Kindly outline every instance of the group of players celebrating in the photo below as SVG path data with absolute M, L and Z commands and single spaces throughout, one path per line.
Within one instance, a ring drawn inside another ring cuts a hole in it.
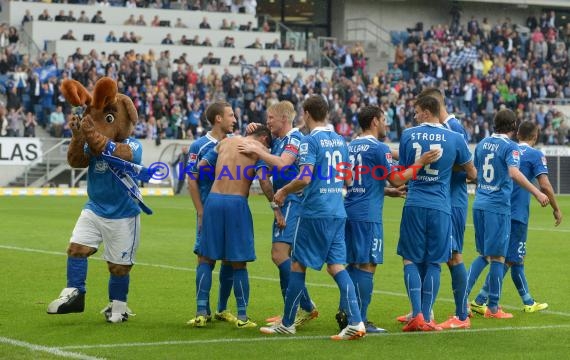
M 503 278 L 509 268 L 527 313 L 543 310 L 549 305 L 534 301 L 529 292 L 524 270 L 530 194 L 543 206 L 551 204 L 557 226 L 563 218 L 549 181 L 545 157 L 534 148 L 539 129 L 532 122 L 523 122 L 518 128 L 519 145 L 510 139 L 517 132 L 516 115 L 508 109 L 498 111 L 494 123 L 495 134 L 478 143 L 473 157 L 467 145 L 465 130 L 454 116 L 447 113 L 443 96 L 437 88 L 427 88 L 419 95 L 415 103 L 417 126 L 404 131 L 397 152 L 381 141 L 386 135 L 384 114 L 378 106 L 365 106 L 359 110 L 358 121 L 363 133 L 349 144 L 326 125 L 328 105 L 321 96 L 309 96 L 302 105 L 301 121 L 308 130 L 307 136 L 291 125 L 296 114 L 292 103 L 283 100 L 267 109 L 267 126 L 251 123 L 246 137 L 227 137 L 235 123 L 233 111 L 228 103 L 213 103 L 205 113 L 213 129 L 191 145 L 189 157 L 193 174 L 199 174 L 202 166 L 215 167 L 215 177 L 194 176 L 189 178 L 189 191 L 197 213 L 196 252 L 198 259 L 196 282 L 197 313 L 187 324 L 196 327 L 206 327 L 212 316 L 209 299 L 215 261 L 220 260 L 218 304 L 213 318 L 233 323 L 239 328 L 258 327 L 247 315 L 249 292 L 247 263 L 255 260 L 253 223 L 247 200 L 252 180 L 256 175 L 274 213 L 272 259 L 278 268 L 284 307 L 282 315 L 269 318 L 260 331 L 265 334 L 295 334 L 298 327 L 319 315 L 305 285 L 306 268 L 320 270 L 324 264 L 339 287 L 340 301 L 336 318 L 341 331 L 331 339 L 340 340 L 359 339 L 367 333 L 386 332 L 367 319 L 367 310 L 371 301 L 376 266 L 383 262 L 384 239 L 382 221 L 384 196 L 405 196 L 397 253 L 403 258 L 405 284 L 412 312 L 397 319 L 404 324 L 403 331 L 429 331 L 469 328 L 472 310 L 489 318 L 503 319 L 513 317 L 499 306 Z M 456 307 L 455 315 L 437 325 L 432 310 L 439 290 L 441 263 L 448 263 Z M 473 212 L 476 248 L 479 254 L 467 272 L 462 256 L 468 202 L 467 180 L 477 183 Z M 341 176 L 338 164 L 349 163 L 353 170 L 359 167 L 393 169 L 395 159 L 399 161 L 398 172 L 381 177 L 355 172 L 353 177 Z M 485 285 L 475 300 L 467 302 L 472 288 L 482 271 L 490 263 L 490 269 Z M 237 317 L 228 311 L 227 303 L 233 287 L 237 304 Z M 329 169 L 331 176 L 309 176 L 318 169 Z M 248 168 L 249 176 L 239 177 L 239 170 Z M 538 179 L 540 190 L 530 182 Z M 266 175 L 274 174 L 271 182 Z

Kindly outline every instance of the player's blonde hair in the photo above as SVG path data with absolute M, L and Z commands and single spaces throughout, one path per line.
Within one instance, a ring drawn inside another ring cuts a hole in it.
M 284 100 L 270 106 L 267 111 L 272 113 L 278 117 L 285 116 L 288 120 L 289 123 L 292 123 L 296 116 L 296 112 L 292 103 L 288 101 Z

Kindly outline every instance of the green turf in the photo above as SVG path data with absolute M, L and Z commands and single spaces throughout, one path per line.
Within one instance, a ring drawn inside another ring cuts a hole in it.
M 0 238 L 0 287 L 4 290 L 0 305 L 0 337 L 48 347 L 52 353 L 31 350 L 6 343 L 7 339 L 0 339 L 0 359 L 52 359 L 60 357 L 52 354 L 55 348 L 77 355 L 114 359 L 229 358 L 319 358 L 326 359 L 363 357 L 406 358 L 479 358 L 488 356 L 510 358 L 565 358 L 570 348 L 567 341 L 570 334 L 570 310 L 566 301 L 570 290 L 565 267 L 570 256 L 570 227 L 568 221 L 554 229 L 550 208 L 540 210 L 533 201 L 528 246 L 527 273 L 531 292 L 537 299 L 550 303 L 549 311 L 538 314 L 523 314 L 520 310 L 521 302 L 509 276 L 505 280 L 502 303 L 516 314 L 512 320 L 487 320 L 475 316 L 471 332 L 460 331 L 432 334 L 403 334 L 394 317 L 408 312 L 409 307 L 403 283 L 401 260 L 395 253 L 402 199 L 387 199 L 384 212 L 385 264 L 379 267 L 375 280 L 375 292 L 368 318 L 391 331 L 388 336 L 369 336 L 358 342 L 336 343 L 327 338 L 338 330 L 334 317 L 338 301 L 338 291 L 326 272 L 309 271 L 307 276 L 308 288 L 320 311 L 320 317 L 299 330 L 296 338 L 268 337 L 253 329 L 238 330 L 225 323 L 215 322 L 207 329 L 190 329 L 184 324 L 195 313 L 194 274 L 196 259 L 192 252 L 194 235 L 194 212 L 189 197 L 163 198 L 147 198 L 156 215 L 142 217 L 142 239 L 135 268 L 132 273 L 129 305 L 137 315 L 124 324 L 108 325 L 99 311 L 106 305 L 108 276 L 105 263 L 96 256 L 89 262 L 88 293 L 85 314 L 45 315 L 46 306 L 65 285 L 65 248 L 85 198 L 5 197 L 0 199 L 0 215 L 2 226 Z M 277 271 L 270 258 L 272 213 L 266 201 L 259 195 L 250 199 L 254 220 L 258 261 L 250 264 L 251 290 L 249 316 L 260 324 L 264 318 L 283 312 Z M 443 266 L 442 282 L 435 310 L 436 320 L 443 320 L 454 311 L 448 270 Z M 473 230 L 469 214 L 466 236 L 465 257 L 468 265 L 474 257 Z M 570 217 L 570 197 L 559 197 L 563 212 Z M 217 275 L 214 275 L 212 302 L 217 298 Z M 235 310 L 233 295 L 229 306 Z M 147 343 L 146 345 L 126 346 L 133 343 Z M 107 347 L 88 347 L 99 344 Z

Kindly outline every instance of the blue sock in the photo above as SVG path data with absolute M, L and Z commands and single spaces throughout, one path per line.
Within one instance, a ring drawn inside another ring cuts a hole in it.
M 487 303 L 488 299 L 489 287 L 489 273 L 486 278 L 485 282 L 482 288 L 477 296 L 475 300 L 476 303 L 480 305 Z M 503 279 L 509 269 L 508 265 L 504 264 L 504 268 Z
M 288 259 L 281 263 L 278 267 L 279 271 L 280 283 L 281 290 L 283 299 L 285 300 L 285 297 L 289 281 L 291 270 L 291 260 L 289 257 Z
M 122 276 L 118 276 L 111 274 L 109 280 L 108 286 L 109 296 L 109 301 L 116 300 L 126 302 L 129 288 L 130 277 L 129 274 Z
M 450 267 L 452 287 L 456 308 L 455 312 L 457 317 L 463 322 L 467 317 L 467 301 L 465 297 L 465 293 L 467 285 L 467 272 L 464 263 L 460 263 L 456 265 L 451 267 Z
M 346 312 L 349 324 L 352 325 L 356 325 L 362 321 L 358 304 L 355 290 L 354 285 L 347 271 L 343 270 L 334 275 L 334 279 L 338 286 L 340 291 L 340 295 L 341 299 L 345 297 L 346 300 L 341 300 L 341 302 L 347 304 Z
M 313 304 L 311 300 L 307 290 L 305 286 L 303 289 L 303 293 L 300 299 L 300 303 L 299 304 L 300 308 L 310 313 L 313 309 Z
M 501 293 L 503 281 L 504 271 L 504 264 L 500 262 L 496 261 L 492 261 L 491 263 L 489 275 L 489 300 L 488 307 L 493 313 L 497 311 Z
M 233 285 L 233 276 L 234 272 L 232 266 L 228 264 L 223 264 L 220 266 L 219 279 L 219 290 L 217 310 L 221 312 L 227 309 L 228 300 L 230 296 Z
M 489 273 L 486 277 L 484 284 L 479 293 L 475 299 L 475 302 L 480 305 L 486 304 L 488 299 L 489 285 Z
M 287 327 L 291 326 L 294 322 L 298 305 L 299 305 L 300 299 L 303 295 L 303 290 L 305 287 L 305 272 L 299 272 L 291 271 L 290 276 L 289 283 L 286 291 L 284 313 L 282 319 L 282 324 Z
M 534 303 L 534 299 L 532 297 L 529 292 L 528 285 L 524 270 L 524 264 L 513 264 L 511 268 L 511 276 L 514 283 L 522 300 L 525 305 L 531 305 Z
M 353 280 L 356 291 L 362 320 L 367 322 L 367 310 L 369 305 L 371 301 L 373 289 L 373 282 L 374 274 L 360 269 L 354 269 L 356 279 L 356 283 L 353 278 Z
M 431 320 L 431 312 L 437 296 L 440 284 L 441 267 L 440 264 L 434 263 L 428 263 L 426 269 L 426 274 L 423 280 L 422 286 L 421 301 L 421 306 L 422 312 L 424 316 L 425 321 L 428 322 Z
M 250 290 L 249 285 L 248 271 L 246 267 L 242 269 L 234 269 L 234 294 L 236 299 L 238 314 L 238 319 L 243 320 L 243 321 L 247 320 L 247 308 L 249 300 L 249 294 Z
M 413 263 L 411 264 L 404 265 L 404 280 L 409 299 L 412 306 L 412 317 L 417 316 L 421 311 L 421 305 L 422 299 L 421 294 L 422 286 L 422 282 L 418 268 L 416 264 Z
M 197 314 L 202 315 L 206 315 L 210 314 L 209 298 L 212 282 L 212 272 L 213 268 L 210 264 L 206 263 L 200 263 L 197 268 L 196 275 L 196 287 L 197 309 Z
M 67 288 L 77 288 L 81 294 L 86 292 L 85 282 L 86 282 L 88 263 L 88 258 L 67 257 Z
M 477 281 L 478 278 L 483 270 L 488 264 L 487 260 L 482 256 L 478 256 L 473 262 L 470 267 L 468 272 L 467 281 L 467 286 L 465 296 L 466 300 L 469 296 L 473 287 Z

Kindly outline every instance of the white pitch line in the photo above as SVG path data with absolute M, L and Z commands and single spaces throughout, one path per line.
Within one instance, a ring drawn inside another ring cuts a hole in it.
M 104 358 L 94 357 L 75 352 L 65 351 L 58 347 L 51 347 L 34 344 L 23 341 L 18 340 L 4 337 L 0 337 L 0 343 L 11 345 L 13 346 L 25 348 L 37 352 L 43 352 L 62 357 L 67 358 L 79 359 L 86 360 L 99 360 Z
M 108 344 L 79 345 L 63 346 L 62 349 L 72 349 L 81 350 L 85 349 L 106 348 L 133 347 L 147 347 L 177 345 L 205 345 L 215 343 L 245 343 L 258 342 L 281 341 L 314 340 L 329 340 L 330 336 L 281 336 L 277 335 L 271 336 L 261 336 L 257 338 L 223 338 L 215 339 L 193 340 L 146 342 Z M 434 332 L 398 332 L 382 334 L 367 335 L 367 337 L 383 338 L 388 337 L 411 336 L 455 334 L 494 332 L 513 331 L 529 331 L 555 329 L 563 329 L 570 328 L 570 325 L 565 325 L 560 325 L 531 326 L 523 327 L 509 327 L 487 328 Z
M 62 256 L 66 256 L 66 253 L 62 252 L 53 251 L 4 245 L 0 245 L 0 249 L 5 249 L 19 251 L 29 252 Z M 193 268 L 178 266 L 137 262 L 136 266 L 145 266 L 171 270 L 194 272 L 197 271 Z M 379 290 L 374 290 L 373 293 L 390 296 L 407 298 L 407 294 L 389 291 Z M 280 280 L 276 278 L 265 277 L 261 276 L 249 275 L 250 279 L 258 280 L 262 281 L 279 282 Z M 315 283 L 307 282 L 306 285 L 311 287 L 332 288 L 336 289 L 337 285 L 329 284 Z M 570 313 L 547 310 L 544 310 L 540 313 L 570 317 Z M 516 310 L 520 310 L 521 306 L 506 305 L 502 304 L 501 306 L 506 309 Z M 454 303 L 454 299 L 442 297 L 438 297 L 437 300 L 445 302 Z M 90 259 L 101 261 L 106 261 L 99 257 L 91 257 Z

